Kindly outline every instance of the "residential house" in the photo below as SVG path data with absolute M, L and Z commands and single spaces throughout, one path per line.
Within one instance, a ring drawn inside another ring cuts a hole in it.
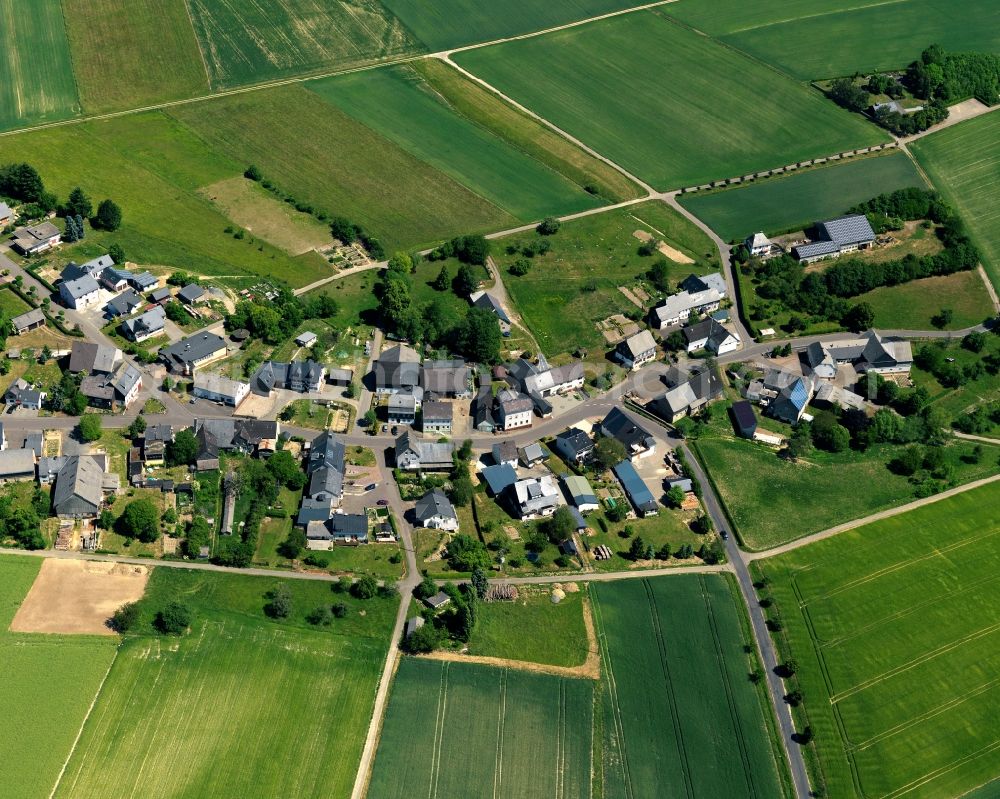
M 220 336 L 213 333 L 200 333 L 188 337 L 160 350 L 159 356 L 172 371 L 190 376 L 198 368 L 225 357 L 227 353 L 226 341 Z M 163 313 L 162 308 L 157 308 L 158 312 Z
M 599 503 L 596 494 L 585 477 L 578 475 L 563 475 L 562 480 L 565 493 L 573 505 L 581 514 L 598 509 Z
M 11 324 L 14 334 L 19 335 L 23 334 L 32 330 L 46 326 L 46 319 L 42 310 L 35 308 L 23 314 L 16 316 L 11 319 Z
M 183 304 L 190 306 L 195 306 L 204 302 L 208 299 L 206 292 L 200 285 L 191 283 L 185 286 L 178 292 L 177 299 Z
M 415 504 L 415 518 L 421 527 L 452 531 L 457 531 L 459 527 L 459 521 L 454 507 L 441 489 L 434 489 L 426 494 Z
M 82 341 L 73 341 L 68 369 L 71 373 L 104 374 L 112 374 L 123 360 L 122 351 L 112 346 Z
M 450 402 L 432 401 L 422 403 L 422 429 L 424 433 L 433 433 L 448 435 L 452 434 L 453 420 L 453 407 Z M 396 395 L 390 399 L 390 404 L 393 399 L 401 395 Z
M 817 238 L 808 244 L 793 247 L 793 255 L 802 263 L 810 263 L 826 258 L 836 258 L 843 254 L 871 247 L 875 240 L 875 234 L 867 217 L 862 213 L 816 223 Z
M 857 373 L 874 372 L 880 374 L 908 374 L 913 364 L 912 348 L 907 340 L 883 337 L 874 330 L 870 330 L 858 339 L 825 343 L 821 345 L 837 363 L 851 363 Z
M 28 410 L 41 410 L 42 405 L 46 398 L 47 394 L 28 383 L 22 378 L 17 378 L 5 392 L 4 398 L 5 404 Z
M 22 255 L 29 256 L 44 252 L 61 243 L 61 231 L 53 223 L 46 221 L 37 225 L 20 228 L 14 231 L 12 245 L 14 249 Z
M 0 450 L 0 484 L 17 481 L 34 480 L 36 473 L 35 453 L 32 449 L 22 448 L 20 449 L 6 449 Z
M 656 343 L 649 330 L 643 330 L 619 342 L 613 355 L 626 369 L 635 370 L 656 358 Z
M 498 300 L 494 295 L 484 291 L 478 291 L 471 294 L 469 299 L 472 306 L 478 308 L 486 310 L 492 313 L 497 317 L 499 326 L 502 334 L 505 338 L 511 334 L 511 321 Z
M 138 291 L 142 293 L 148 292 L 156 288 L 159 284 L 158 279 L 147 271 L 140 273 L 132 273 L 128 279 L 130 285 Z
M 154 466 L 163 465 L 165 461 L 166 446 L 173 441 L 173 430 L 169 424 L 151 424 L 146 427 L 143 435 L 142 452 L 142 458 L 145 466 Z
M 320 391 L 327 371 L 323 365 L 311 359 L 303 361 L 284 362 L 272 361 L 263 362 L 251 379 L 250 386 L 254 392 L 266 396 L 273 390 L 287 390 L 303 393 Z
M 400 344 L 382 352 L 374 364 L 375 384 L 376 393 L 382 395 L 397 393 L 419 387 L 421 375 L 420 358 L 416 351 L 407 346 Z
M 345 461 L 346 452 L 344 443 L 327 430 L 318 436 L 310 445 L 306 459 L 305 468 L 309 481 L 305 490 L 305 497 L 312 502 L 308 507 L 316 510 L 326 504 L 328 510 L 340 505 L 343 495 L 346 468 Z M 303 511 L 307 510 L 305 500 L 303 500 Z M 303 515 L 300 511 L 300 524 Z
M 257 419 L 216 418 L 218 419 L 195 419 L 194 432 L 199 445 L 199 451 L 196 458 L 196 465 L 199 471 L 219 468 L 219 452 L 236 451 L 249 455 L 267 457 L 275 451 L 280 430 L 279 422 Z
M 171 299 L 172 295 L 172 290 L 168 287 L 164 286 L 153 290 L 148 296 L 149 301 L 154 304 L 161 304 Z
M 60 283 L 59 291 L 62 302 L 69 308 L 76 310 L 86 310 L 100 304 L 100 286 L 94 278 L 87 274 L 74 280 L 64 281 Z
M 465 398 L 471 396 L 471 370 L 466 364 L 464 360 L 440 360 L 426 361 L 423 365 L 421 384 L 425 392 L 440 397 Z
M 484 386 L 480 390 L 473 401 L 471 408 L 471 420 L 475 431 L 486 433 L 494 433 L 496 429 L 496 424 L 493 413 L 493 406 L 494 400 L 490 386 Z
M 645 408 L 671 424 L 687 416 L 697 412 L 707 404 L 722 395 L 723 385 L 717 370 L 706 368 L 690 374 L 673 366 L 666 374 L 665 379 L 668 389 L 665 394 L 648 402 Z
M 192 392 L 196 397 L 224 404 L 236 408 L 250 394 L 250 383 L 234 380 L 219 374 L 199 371 L 195 374 Z
M 107 303 L 104 308 L 105 315 L 111 319 L 130 316 L 146 303 L 140 294 L 131 288 L 128 288 Z
M 741 341 L 738 335 L 728 329 L 711 317 L 709 317 L 700 322 L 683 328 L 688 353 L 705 350 L 716 355 L 723 355 L 736 350 L 740 347 Z
M 520 449 L 518 452 L 520 461 L 524 466 L 529 468 L 548 459 L 548 454 L 538 442 L 533 442 Z
M 99 280 L 102 285 L 109 290 L 115 292 L 120 292 L 129 287 L 129 281 L 132 276 L 131 272 L 123 268 L 116 266 L 112 262 L 99 272 Z
M 519 480 L 505 489 L 504 496 L 514 515 L 523 520 L 551 516 L 559 505 L 559 492 L 551 476 L 546 475 L 541 477 L 535 477 Z
M 419 439 L 409 432 L 405 432 L 396 439 L 394 448 L 397 467 L 404 470 L 443 471 L 450 470 L 453 465 L 454 444 L 447 442 L 432 442 Z
M 6 227 L 12 224 L 15 217 L 15 213 L 6 202 L 0 202 L 0 228 Z
M 390 424 L 411 426 L 415 424 L 418 405 L 417 397 L 410 393 L 397 393 L 389 396 L 387 404 L 387 418 Z
M 507 487 L 513 485 L 518 479 L 517 473 L 511 464 L 505 462 L 484 468 L 479 475 L 485 483 L 489 494 L 494 497 L 500 497 Z
M 164 333 L 166 317 L 163 308 L 158 305 L 136 317 L 124 320 L 119 326 L 119 330 L 125 338 L 137 343 L 145 341 Z
M 62 465 L 55 476 L 55 485 L 52 495 L 52 502 L 55 515 L 61 518 L 95 518 L 99 513 L 105 493 L 114 493 L 120 488 L 118 474 L 107 474 L 98 460 L 90 456 L 70 456 L 63 459 Z
M 332 368 L 327 370 L 326 380 L 331 385 L 343 387 L 349 386 L 353 381 L 354 369 L 346 368 Z
M 35 453 L 36 458 L 40 458 L 43 456 L 44 442 L 44 434 L 40 431 L 34 431 L 26 434 L 24 439 L 23 448 L 30 449 Z
M 533 420 L 534 404 L 529 397 L 517 391 L 510 389 L 502 389 L 495 398 L 495 417 L 499 429 L 505 431 L 530 426 Z
M 777 369 L 772 369 L 765 375 L 763 396 L 769 400 L 766 406 L 767 415 L 790 424 L 797 423 L 813 395 L 814 387 L 812 379 Z
M 692 274 L 680 284 L 681 291 L 667 298 L 650 311 L 650 324 L 654 329 L 662 330 L 679 325 L 687 321 L 692 314 L 704 314 L 717 310 L 722 302 L 728 297 L 728 292 L 724 277 L 719 273 L 713 273 L 700 277 Z
M 735 432 L 743 438 L 752 439 L 757 428 L 757 419 L 751 403 L 746 400 L 741 400 L 734 403 L 729 410 Z
M 588 434 L 577 428 L 570 428 L 557 434 L 554 441 L 554 448 L 567 463 L 581 465 L 587 463 L 593 454 L 594 442 Z
M 819 387 L 813 399 L 813 403 L 818 407 L 848 409 L 867 412 L 873 409 L 863 396 L 844 388 L 824 381 Z
M 367 516 L 363 514 L 334 513 L 326 521 L 310 521 L 306 527 L 306 548 L 310 550 L 330 550 L 335 545 L 356 545 L 368 542 L 368 523 Z
M 89 406 L 115 411 L 128 407 L 137 398 L 142 387 L 141 373 L 130 364 L 121 361 L 113 374 L 102 373 L 89 374 L 83 378 L 80 384 L 80 391 L 86 398 Z
M 613 467 L 613 472 L 618 479 L 630 501 L 638 514 L 644 517 L 658 514 L 658 507 L 653 495 L 630 461 L 624 461 Z
M 837 363 L 832 354 L 830 347 L 825 347 L 819 342 L 813 342 L 803 351 L 803 359 L 813 375 L 818 378 L 831 380 L 836 378 L 838 367 Z
M 763 259 L 767 259 L 781 250 L 762 232 L 757 232 L 747 237 L 744 241 L 744 245 L 751 256 Z
M 510 439 L 493 444 L 492 449 L 492 457 L 495 465 L 507 464 L 516 469 L 518 464 L 518 455 L 517 448 L 514 442 Z
M 654 454 L 656 450 L 656 440 L 649 432 L 639 425 L 619 408 L 614 407 L 601 422 L 600 429 L 602 435 L 618 440 L 625 448 L 627 454 L 630 459 L 641 459 Z
M 537 365 L 522 358 L 508 366 L 508 381 L 528 396 L 549 397 L 580 389 L 584 384 L 584 370 L 582 361 L 576 361 L 557 367 L 550 367 L 544 356 L 540 355 Z

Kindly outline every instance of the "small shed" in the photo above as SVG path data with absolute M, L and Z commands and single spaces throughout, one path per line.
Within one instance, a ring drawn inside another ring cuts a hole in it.
M 730 413 L 735 432 L 740 436 L 748 439 L 752 439 L 757 427 L 757 419 L 751 403 L 747 400 L 741 400 L 734 403 L 730 409 Z
M 302 347 L 311 347 L 317 340 L 317 336 L 314 332 L 306 331 L 297 336 L 295 340 L 298 345 Z
M 438 592 L 437 594 L 424 600 L 426 605 L 433 610 L 437 611 L 450 603 L 450 599 L 449 595 L 443 592 Z
M 410 618 L 406 622 L 404 632 L 404 638 L 406 639 L 410 638 L 410 636 L 424 625 L 425 621 L 423 617 L 418 616 Z

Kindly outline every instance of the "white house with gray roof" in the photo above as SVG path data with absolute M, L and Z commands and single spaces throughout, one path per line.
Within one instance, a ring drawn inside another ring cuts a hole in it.
M 635 370 L 656 358 L 656 342 L 649 330 L 643 330 L 618 343 L 615 352 L 615 357 L 626 369 Z
M 60 297 L 66 306 L 75 310 L 85 310 L 97 306 L 100 302 L 100 287 L 96 279 L 89 275 L 85 275 L 74 280 L 64 281 L 60 284 Z
M 728 296 L 725 280 L 721 273 L 713 273 L 703 276 L 691 275 L 681 283 L 681 291 L 668 297 L 650 311 L 650 323 L 653 328 L 661 330 L 679 325 L 687 321 L 691 315 L 709 313 L 718 309 L 720 305 Z
M 434 489 L 426 494 L 415 504 L 415 518 L 422 527 L 456 532 L 459 528 L 459 521 L 454 507 L 441 489 Z
M 137 343 L 147 340 L 164 332 L 166 317 L 163 307 L 155 306 L 137 317 L 123 321 L 119 327 L 119 331 L 128 339 Z

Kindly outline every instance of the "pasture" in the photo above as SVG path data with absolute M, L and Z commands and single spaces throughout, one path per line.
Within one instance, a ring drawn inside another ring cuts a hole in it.
M 85 113 L 97 113 L 140 107 L 154 103 L 201 95 L 208 91 L 207 75 L 184 0 L 63 0 L 67 32 L 82 106 Z
M 77 90 L 61 4 L 57 2 L 39 3 L 35 0 L 0 0 L 0 80 L 0 130 L 63 119 L 79 112 Z
M 42 563 L 40 557 L 0 556 L 0 660 L 4 665 L 4 677 L 0 685 L 0 717 L 4 720 L 2 780 L 4 795 L 21 799 L 42 799 L 49 796 L 93 699 L 115 657 L 117 639 L 100 636 L 75 636 L 16 633 L 9 632 L 8 627 L 17 609 L 32 585 Z
M 908 479 L 888 470 L 887 464 L 901 449 L 890 445 L 873 446 L 862 453 L 851 450 L 835 453 L 816 450 L 796 463 L 778 457 L 776 452 L 768 447 L 729 435 L 698 438 L 694 447 L 711 480 L 742 543 L 750 550 L 761 550 L 914 500 L 914 487 Z M 956 441 L 946 446 L 945 457 L 954 469 L 954 483 L 959 484 L 992 475 L 999 452 L 988 447 L 981 463 L 966 463 L 974 446 L 972 442 Z M 779 424 L 767 419 L 764 426 L 774 430 Z
M 244 165 L 255 164 L 285 192 L 332 215 L 345 215 L 378 237 L 387 251 L 427 245 L 457 234 L 486 231 L 516 225 L 517 219 L 355 120 L 301 85 L 285 87 L 222 98 L 209 103 L 172 108 L 169 113 L 209 146 Z
M 994 483 L 755 564 L 769 583 L 764 591 L 773 601 L 772 617 L 780 614 L 782 629 L 775 637 L 782 658 L 796 661 L 795 685 L 805 697 L 798 725 L 810 724 L 814 734 L 814 785 L 834 798 L 862 796 L 925 798 L 962 795 L 1000 776 L 996 755 L 1000 698 L 998 679 L 1000 611 L 995 601 L 997 575 L 993 565 L 1000 551 L 1000 484 Z M 995 795 L 989 789 L 978 796 Z
M 914 154 L 934 185 L 957 211 L 971 232 L 982 253 L 982 261 L 995 287 L 1000 287 L 1000 206 L 996 201 L 996 187 L 1000 178 L 1000 116 L 994 113 L 968 121 L 919 140 L 910 145 Z
M 193 26 L 199 41 L 212 88 L 219 89 L 317 71 L 324 68 L 340 68 L 367 63 L 414 51 L 418 48 L 402 24 L 376 0 L 279 0 L 269 3 L 235 3 L 224 0 L 187 0 Z
M 534 796 L 564 799 L 590 796 L 593 682 L 496 668 L 406 657 L 400 663 L 392 689 L 367 795 L 373 799 L 401 799 L 414 796 L 461 797 L 515 797 Z
M 870 292 L 856 296 L 851 302 L 868 302 L 875 311 L 874 327 L 884 329 L 928 330 L 933 329 L 932 318 L 944 308 L 953 310 L 953 319 L 944 329 L 958 330 L 980 324 L 986 319 L 997 315 L 978 271 L 965 271 L 946 276 L 938 276 L 914 281 L 892 287 L 881 287 Z
M 292 612 L 288 619 L 272 621 L 262 611 L 266 593 L 281 580 L 159 568 L 154 571 L 141 606 L 143 621 L 138 632 L 127 637 L 55 796 L 75 798 L 130 794 L 152 797 L 187 795 L 230 797 L 291 795 L 302 796 L 348 796 L 354 779 L 398 598 L 361 601 L 331 591 L 330 583 L 285 582 L 292 595 Z M 193 609 L 192 629 L 181 638 L 163 638 L 144 633 L 154 612 L 178 596 Z M 303 616 L 318 605 L 344 601 L 348 614 L 327 628 L 310 628 Z M 157 690 L 135 690 L 155 683 Z
M 586 190 L 614 202 L 618 202 L 639 197 L 642 193 L 638 186 L 615 169 L 582 149 L 465 76 L 451 65 L 437 59 L 429 58 L 414 62 L 410 65 L 448 105 L 454 111 L 472 122 L 489 130 L 515 147 L 565 176 Z
M 507 271 L 512 263 L 522 257 L 520 249 L 543 238 L 533 231 L 496 240 L 493 245 L 494 257 L 504 274 L 504 282 L 516 309 L 546 355 L 571 353 L 580 348 L 601 352 L 610 348 L 596 324 L 611 315 L 638 309 L 617 287 L 632 285 L 643 278 L 658 257 L 645 257 L 638 254 L 640 242 L 633 234 L 639 229 L 665 241 L 697 262 L 686 265 L 671 262 L 671 279 L 676 281 L 693 272 L 704 273 L 718 268 L 717 251 L 704 233 L 665 204 L 656 201 L 563 223 L 555 235 L 543 237 L 552 246 L 548 254 L 535 256 L 527 274 L 515 277 Z
M 719 575 L 676 576 L 593 584 L 592 589 L 599 638 L 603 640 L 602 708 L 603 718 L 603 758 L 595 770 L 605 799 L 648 799 L 665 796 L 788 796 L 783 755 L 772 746 L 774 724 L 764 688 L 749 683 L 747 672 L 757 668 L 756 657 L 745 653 L 742 646 L 751 643 L 731 578 Z
M 695 185 L 885 141 L 887 136 L 869 123 L 837 107 L 803 85 L 666 18 L 661 10 L 639 12 L 543 36 L 456 54 L 454 61 L 659 189 Z
M 887 155 L 860 158 L 790 173 L 786 176 L 767 178 L 751 184 L 712 192 L 688 194 L 678 198 L 682 205 L 697 216 L 726 241 L 740 241 L 758 230 L 772 235 L 795 230 L 800 230 L 816 221 L 841 215 L 854 205 L 880 194 L 908 187 L 926 188 L 926 184 L 908 156 L 900 151 L 890 151 Z
M 997 52 L 1000 48 L 1000 10 L 993 0 L 964 0 L 960 4 L 949 0 L 901 0 L 897 2 L 861 4 L 842 2 L 843 10 L 827 9 L 828 3 L 808 3 L 801 11 L 822 5 L 818 13 L 785 14 L 784 3 L 780 7 L 782 20 L 722 36 L 722 41 L 801 80 L 837 77 L 861 72 L 902 68 L 919 57 L 920 52 L 934 42 L 951 51 Z M 719 12 L 717 4 L 712 4 L 712 11 L 722 20 L 727 15 Z M 878 46 L 872 46 L 873 31 L 877 31 Z
M 439 170 L 522 221 L 538 220 L 548 215 L 562 215 L 598 206 L 600 201 L 569 180 L 482 126 L 458 114 L 408 65 L 329 78 L 309 83 L 308 87 L 362 124 L 372 129 L 415 157 Z
M 542 4 L 535 3 L 530 0 L 503 0 L 486 6 L 473 0 L 445 0 L 433 3 L 418 3 L 411 0 L 382 0 L 382 4 L 398 17 L 412 33 L 432 51 L 441 50 L 538 31 L 643 4 L 629 0 L 556 0 Z
M 159 111 L 28 133 L 6 138 L 3 145 L 5 158 L 29 161 L 40 171 L 48 189 L 63 197 L 77 184 L 95 200 L 111 196 L 123 209 L 123 225 L 113 233 L 89 230 L 83 247 L 106 247 L 114 241 L 123 247 L 130 261 L 209 275 L 231 276 L 250 275 L 273 277 L 297 287 L 331 274 L 331 267 L 315 252 L 295 258 L 249 235 L 242 240 L 234 239 L 232 222 L 198 194 L 198 187 L 241 174 L 246 165 L 208 146 L 184 126 Z M 72 247 L 62 251 L 72 258 Z M 66 152 L 74 152 L 74 159 L 67 159 Z

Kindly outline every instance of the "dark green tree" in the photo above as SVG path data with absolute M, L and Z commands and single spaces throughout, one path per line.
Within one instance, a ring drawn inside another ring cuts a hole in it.
M 172 442 L 168 442 L 166 449 L 166 462 L 171 466 L 193 465 L 199 452 L 199 445 L 195 434 L 189 429 L 184 429 L 177 432 Z
M 488 579 L 485 572 L 481 567 L 478 566 L 472 570 L 471 583 L 479 599 L 484 599 L 488 590 Z
M 432 285 L 433 288 L 438 291 L 447 291 L 451 283 L 451 276 L 448 270 L 447 266 L 442 266 Z
M 108 622 L 109 626 L 118 633 L 125 633 L 135 628 L 140 619 L 140 612 L 137 604 L 133 602 L 129 602 L 118 608 L 112 615 Z
M 120 207 L 113 201 L 109 199 L 104 199 L 98 206 L 96 214 L 91 221 L 93 227 L 107 231 L 114 231 L 118 229 L 122 222 L 122 212 Z
M 78 428 L 81 439 L 86 442 L 94 442 L 101 438 L 102 432 L 102 418 L 99 414 L 93 413 L 87 413 L 80 417 Z
M 351 595 L 358 599 L 367 600 L 375 597 L 378 591 L 378 584 L 374 577 L 368 575 L 364 575 L 355 582 L 351 588 Z
M 287 618 L 291 614 L 293 605 L 290 589 L 283 583 L 268 591 L 265 597 L 266 601 L 263 608 L 266 615 L 272 618 L 279 619 Z
M 75 187 L 70 193 L 65 208 L 67 215 L 86 217 L 90 217 L 93 211 L 93 206 L 91 201 L 80 187 Z
M 118 534 L 129 539 L 135 538 L 144 543 L 150 543 L 158 539 L 160 532 L 160 512 L 156 505 L 149 499 L 133 499 L 125 507 L 115 524 L 115 529 Z
M 471 361 L 486 364 L 494 364 L 499 362 L 502 337 L 496 317 L 493 313 L 485 309 L 473 307 L 468 312 L 464 321 L 459 328 L 457 337 L 460 351 Z
M 155 626 L 162 634 L 173 635 L 182 635 L 190 626 L 193 619 L 191 611 L 186 605 L 178 601 L 174 601 L 169 603 L 156 614 Z

